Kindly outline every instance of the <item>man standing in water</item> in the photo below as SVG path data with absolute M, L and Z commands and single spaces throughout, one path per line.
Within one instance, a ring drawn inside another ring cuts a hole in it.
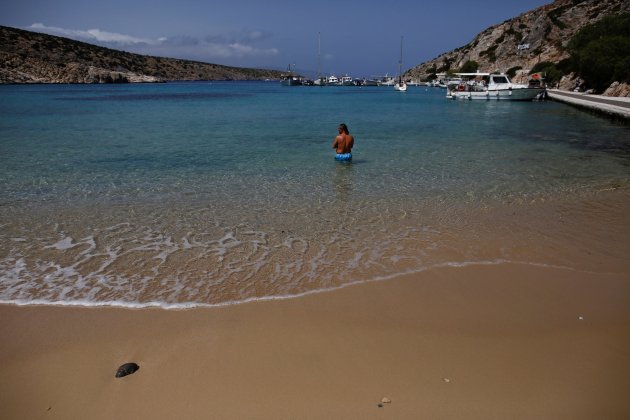
M 350 161 L 352 158 L 351 150 L 354 144 L 354 139 L 352 135 L 350 135 L 346 124 L 343 123 L 339 125 L 338 130 L 339 134 L 335 139 L 332 147 L 336 150 L 335 160 L 344 161 Z

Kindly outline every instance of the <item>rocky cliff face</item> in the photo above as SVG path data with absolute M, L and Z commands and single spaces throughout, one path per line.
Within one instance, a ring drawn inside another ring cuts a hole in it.
M 593 23 L 606 16 L 630 11 L 630 2 L 626 0 L 556 0 L 556 1 L 484 30 L 468 44 L 408 70 L 404 76 L 415 79 L 425 79 L 432 73 L 458 69 L 467 61 L 476 61 L 479 65 L 479 71 L 484 72 L 500 71 L 505 72 L 512 68 L 522 67 L 516 79 L 525 78 L 528 71 L 538 62 L 545 61 L 557 63 L 569 56 L 565 48 L 569 41 L 578 30 L 587 25 Z
M 170 80 L 253 80 L 280 77 L 280 72 L 274 71 L 231 67 L 192 61 L 146 56 L 109 49 L 64 38 L 0 26 L 0 83 L 105 83 L 156 82 Z

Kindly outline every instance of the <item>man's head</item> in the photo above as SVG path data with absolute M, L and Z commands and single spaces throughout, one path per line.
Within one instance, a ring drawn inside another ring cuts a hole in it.
M 343 132 L 346 134 L 349 134 L 348 128 L 345 123 L 341 123 L 338 128 L 338 129 L 340 133 Z

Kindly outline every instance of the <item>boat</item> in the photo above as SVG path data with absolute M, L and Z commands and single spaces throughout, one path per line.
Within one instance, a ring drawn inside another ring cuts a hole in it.
M 325 86 L 327 83 L 327 78 L 323 77 L 321 73 L 321 33 L 318 33 L 318 48 L 317 63 L 318 67 L 317 74 L 317 78 L 313 81 L 313 85 L 318 86 Z
M 377 86 L 379 85 L 379 81 L 373 78 L 371 79 L 364 78 L 361 83 L 362 86 Z
M 340 82 L 341 85 L 344 86 L 352 86 L 353 84 L 353 78 L 349 76 L 346 73 L 346 75 L 341 77 Z
M 512 83 L 509 77 L 503 73 L 455 73 L 463 79 L 459 84 L 452 84 L 448 86 L 446 98 L 450 99 L 483 100 L 500 100 L 523 101 L 530 101 L 536 98 L 545 91 L 545 87 Z
M 339 79 L 335 76 L 333 75 L 329 75 L 331 76 L 328 76 L 326 84 L 329 85 L 339 85 L 340 83 Z
M 443 89 L 447 88 L 447 85 L 444 79 L 436 80 L 438 79 L 431 81 L 431 85 L 432 87 L 445 88 Z
M 281 85 L 286 86 L 297 86 L 302 85 L 302 83 L 299 77 L 295 75 L 282 75 L 281 78 Z
M 291 70 L 291 65 L 289 65 L 288 68 L 288 73 L 286 74 L 282 74 L 280 80 L 282 86 L 298 86 L 302 85 L 302 78 Z
M 401 35 L 400 52 L 399 68 L 398 77 L 398 81 L 394 84 L 394 88 L 395 90 L 400 92 L 404 92 L 408 89 L 406 84 L 402 79 L 402 54 L 403 42 L 403 38 Z
M 378 79 L 378 85 L 381 86 L 394 86 L 394 85 L 396 82 L 395 78 L 390 76 L 387 73 L 386 75 L 381 77 L 379 81 Z

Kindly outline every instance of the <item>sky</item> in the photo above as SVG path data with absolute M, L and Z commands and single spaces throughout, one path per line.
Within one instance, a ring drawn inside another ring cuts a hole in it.
M 465 0 L 438 1 L 402 0 L 395 2 L 364 0 L 360 1 L 326 0 L 307 1 L 249 0 L 204 1 L 199 0 L 1 0 L 0 5 L 0 25 L 62 36 L 115 49 L 144 54 L 185 59 L 232 66 L 285 70 L 290 67 L 301 74 L 314 77 L 317 73 L 365 77 L 398 73 L 401 44 L 403 49 L 402 66 L 403 71 L 436 57 L 443 53 L 465 45 L 486 28 L 553 1 L 551 0 L 487 0 L 476 2 Z

